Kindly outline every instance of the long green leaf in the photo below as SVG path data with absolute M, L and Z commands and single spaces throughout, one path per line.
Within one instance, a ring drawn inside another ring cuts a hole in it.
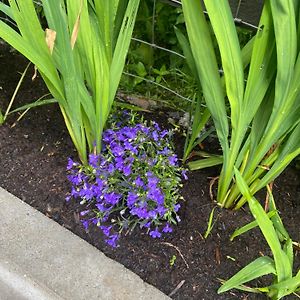
M 235 174 L 238 186 L 241 192 L 247 200 L 250 208 L 251 212 L 256 220 L 265 238 L 272 251 L 274 258 L 276 270 L 277 274 L 278 282 L 288 279 L 292 277 L 292 267 L 290 263 L 289 259 L 285 252 L 282 250 L 280 242 L 276 232 L 272 223 L 264 210 L 257 200 L 252 196 L 248 187 L 242 176 L 239 171 L 235 167 Z
M 227 96 L 229 100 L 231 109 L 231 120 L 233 128 L 236 129 L 240 115 L 241 109 L 243 105 L 244 87 L 244 74 L 240 47 L 237 34 L 230 7 L 228 1 L 210 0 L 204 0 L 205 6 L 209 16 L 218 44 L 220 52 L 226 85 Z
M 286 143 L 281 151 L 279 156 L 272 167 L 268 172 L 261 180 L 255 191 L 259 190 L 275 179 L 287 166 L 292 160 L 300 154 L 300 122 L 293 131 L 288 139 Z
M 9 114 L 11 114 L 25 110 L 42 106 L 50 104 L 58 103 L 59 102 L 55 99 L 54 98 L 50 99 L 47 99 L 39 101 L 35 101 L 35 102 L 24 105 L 17 108 L 9 112 Z
M 263 256 L 258 258 L 249 264 L 228 280 L 218 289 L 218 294 L 225 292 L 231 289 L 236 288 L 247 282 L 265 275 L 272 274 L 276 274 L 276 272 L 274 262 L 272 259 L 266 256 Z
M 291 294 L 297 290 L 300 286 L 300 271 L 299 271 L 296 276 L 295 276 L 291 278 L 275 284 L 271 286 L 270 287 L 270 291 L 268 294 L 269 297 L 273 299 L 279 299 L 283 298 L 283 297 Z
M 234 231 L 234 232 L 230 237 L 230 241 L 233 241 L 234 239 L 235 238 L 257 227 L 258 226 L 258 222 L 255 220 Z M 276 216 L 277 211 L 274 211 L 274 210 L 267 213 L 268 218 L 270 218 L 271 219 L 275 214 Z
M 198 77 L 200 81 L 207 106 L 211 113 L 221 145 L 225 154 L 227 153 L 228 145 L 228 125 L 227 116 L 222 85 L 219 74 L 219 71 L 209 29 L 205 19 L 200 1 L 196 0 L 183 0 L 182 3 L 188 35 L 197 69 Z
M 223 163 L 223 159 L 222 156 L 211 156 L 213 157 L 206 158 L 199 160 L 189 162 L 188 165 L 189 169 L 192 171 L 196 170 L 210 167 L 219 165 Z

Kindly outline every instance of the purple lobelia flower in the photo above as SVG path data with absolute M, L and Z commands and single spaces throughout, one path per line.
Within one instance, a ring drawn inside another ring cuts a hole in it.
M 136 176 L 138 177 L 134 180 L 134 184 L 138 187 L 143 187 L 144 185 L 144 183 L 140 176 Z
M 188 180 L 187 171 L 188 170 L 183 169 L 181 173 L 182 177 L 186 180 Z
M 181 206 L 179 203 L 177 205 L 176 203 L 173 207 L 175 212 L 178 212 Z
M 125 167 L 124 165 L 123 172 L 125 176 L 129 176 L 131 173 L 131 166 L 127 165 Z
M 149 232 L 149 235 L 153 238 L 160 238 L 161 237 L 161 233 L 159 232 L 157 228 L 156 229 Z
M 167 233 L 171 233 L 173 230 L 170 226 L 168 222 L 162 230 L 162 232 Z
M 68 158 L 67 169 L 66 167 L 67 171 L 70 171 L 74 166 L 78 165 L 78 164 L 74 162 L 71 158 Z
M 127 203 L 128 207 L 132 207 L 137 201 L 139 197 L 138 196 L 138 195 L 132 192 L 129 192 L 127 198 Z
M 158 151 L 158 154 L 166 155 L 170 154 L 171 150 L 167 147 L 164 147 L 164 149 L 160 151 Z
M 122 146 L 115 142 L 113 142 L 110 144 L 111 150 L 114 156 L 122 156 L 124 154 L 124 150 Z
M 112 193 L 108 193 L 104 194 L 104 198 L 106 203 L 113 205 L 116 205 L 118 203 L 122 196 L 121 195 L 114 192 L 110 192 Z
M 100 155 L 89 154 L 89 166 L 80 165 L 69 158 L 67 166 L 68 178 L 72 185 L 72 190 L 66 199 L 75 198 L 80 198 L 80 204 L 86 206 L 81 215 L 83 225 L 87 230 L 90 225 L 100 227 L 106 243 L 112 247 L 116 247 L 120 236 L 119 232 L 133 228 L 137 223 L 142 228 L 146 228 L 149 235 L 154 238 L 160 238 L 163 234 L 172 232 L 171 224 L 181 221 L 177 213 L 180 208 L 179 202 L 178 186 L 180 182 L 180 175 L 186 179 L 186 171 L 178 165 L 178 159 L 171 145 L 172 132 L 168 130 L 162 130 L 157 123 L 142 121 L 138 124 L 132 123 L 136 118 L 127 113 L 126 117 L 112 117 L 106 126 L 111 128 L 104 131 L 102 137 L 102 149 Z
M 156 187 L 159 182 L 159 179 L 155 176 L 151 174 L 150 178 L 149 176 L 148 179 L 148 183 L 147 185 L 149 188 Z
M 105 236 L 109 237 L 110 235 L 110 231 L 112 228 L 112 226 L 106 226 L 102 225 L 101 227 L 100 225 L 100 228 Z
M 106 243 L 113 248 L 116 248 L 117 247 L 117 243 L 119 239 L 119 235 L 118 234 L 114 234 L 110 236 L 109 237 L 109 238 L 105 240 Z
M 169 157 L 169 162 L 171 166 L 175 166 L 178 160 L 177 156 L 174 154 L 173 155 Z
M 97 167 L 98 165 L 99 160 L 99 156 L 94 154 L 90 154 L 89 157 L 89 164 L 93 167 Z

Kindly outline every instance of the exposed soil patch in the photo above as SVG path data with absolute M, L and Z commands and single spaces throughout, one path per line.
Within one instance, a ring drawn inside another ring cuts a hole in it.
M 95 227 L 86 233 L 79 222 L 80 206 L 74 201 L 66 204 L 65 197 L 70 188 L 65 171 L 68 156 L 77 157 L 67 133 L 57 105 L 34 108 L 14 127 L 10 127 L 16 119 L 16 115 L 9 118 L 4 126 L 0 127 L 0 186 L 4 188 L 84 239 L 102 251 L 108 256 L 121 263 L 139 275 L 147 282 L 169 295 L 179 284 L 183 285 L 173 294 L 172 298 L 185 300 L 194 299 L 264 299 L 264 296 L 248 295 L 236 291 L 218 296 L 216 291 L 220 284 L 217 278 L 226 279 L 255 258 L 262 254 L 270 254 L 258 230 L 254 230 L 230 243 L 229 236 L 237 228 L 253 219 L 246 211 L 241 210 L 237 212 L 218 210 L 215 215 L 218 219 L 211 235 L 205 241 L 202 236 L 206 229 L 209 214 L 214 205 L 209 196 L 209 183 L 212 177 L 217 176 L 217 170 L 207 170 L 190 173 L 182 191 L 185 200 L 180 215 L 182 221 L 172 234 L 161 239 L 153 239 L 138 229 L 122 238 L 117 249 L 113 250 L 102 242 L 99 230 Z M 291 167 L 275 182 L 275 196 L 285 224 L 294 241 L 300 241 L 299 221 L 300 217 L 300 195 L 299 172 Z M 16 53 L 9 53 L 9 49 L 4 45 L 0 45 L 0 96 L 2 109 L 8 103 L 19 77 L 18 72 L 24 71 L 27 61 Z M 17 98 L 17 105 L 28 102 L 38 98 L 47 92 L 42 82 L 39 78 L 32 82 L 33 69 L 32 67 Z M 177 142 L 178 152 L 183 147 L 182 142 L 179 138 Z M 174 254 L 176 258 L 173 266 L 169 263 Z

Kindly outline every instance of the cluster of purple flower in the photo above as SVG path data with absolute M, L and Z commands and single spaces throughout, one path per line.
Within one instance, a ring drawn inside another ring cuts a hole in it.
M 186 179 L 185 170 L 178 165 L 178 159 L 172 148 L 171 142 L 172 132 L 167 130 L 162 130 L 157 123 L 153 122 L 148 127 L 146 122 L 124 127 L 121 123 L 113 122 L 110 129 L 103 132 L 103 149 L 100 155 L 89 154 L 89 163 L 86 167 L 69 159 L 67 169 L 69 174 L 68 178 L 72 185 L 71 193 L 66 199 L 79 198 L 85 206 L 85 210 L 81 212 L 82 222 L 86 229 L 92 224 L 96 224 L 104 234 L 106 243 L 115 248 L 122 230 L 130 230 L 138 224 L 141 228 L 145 228 L 148 234 L 154 238 L 159 238 L 164 233 L 172 232 L 171 224 L 176 224 L 181 220 L 177 214 L 180 207 L 179 200 L 180 200 L 179 189 L 181 185 L 181 175 Z

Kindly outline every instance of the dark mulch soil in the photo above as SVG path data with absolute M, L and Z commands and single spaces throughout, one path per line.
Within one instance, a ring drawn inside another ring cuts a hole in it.
M 108 256 L 123 264 L 148 282 L 168 295 L 179 286 L 172 299 L 265 299 L 261 296 L 247 295 L 237 291 L 218 296 L 216 291 L 220 284 L 218 278 L 226 279 L 255 258 L 263 254 L 270 254 L 268 249 L 258 230 L 254 230 L 237 239 L 233 242 L 228 241 L 230 234 L 238 227 L 250 221 L 252 217 L 244 210 L 236 212 L 221 209 L 214 215 L 219 217 L 211 235 L 205 240 L 203 236 L 213 204 L 209 195 L 209 185 L 211 178 L 217 175 L 217 170 L 206 170 L 191 173 L 181 192 L 185 199 L 180 215 L 182 221 L 173 233 L 160 240 L 152 238 L 137 229 L 133 233 L 122 238 L 117 249 L 111 249 L 102 242 L 99 231 L 95 228 L 86 233 L 79 222 L 79 206 L 75 202 L 66 203 L 64 199 L 70 188 L 66 178 L 65 168 L 68 157 L 77 157 L 69 138 L 57 106 L 54 105 L 33 109 L 15 126 L 11 128 L 16 118 L 16 114 L 9 118 L 4 126 L 0 127 L 0 186 L 6 189 L 60 224 L 70 230 L 102 251 Z M 300 198 L 299 171 L 290 168 L 276 181 L 275 188 L 277 204 L 286 226 L 294 240 L 300 241 L 299 221 L 300 217 Z M 6 105 L 15 87 L 19 77 L 18 72 L 23 71 L 27 63 L 25 59 L 10 50 L 4 45 L 0 45 L 0 89 L 1 106 Z M 33 69 L 32 67 L 17 98 L 17 104 L 29 102 L 48 92 L 39 78 L 32 82 Z M 174 254 L 176 258 L 175 264 L 171 267 L 170 260 Z M 183 146 L 179 142 L 177 144 L 178 149 Z

